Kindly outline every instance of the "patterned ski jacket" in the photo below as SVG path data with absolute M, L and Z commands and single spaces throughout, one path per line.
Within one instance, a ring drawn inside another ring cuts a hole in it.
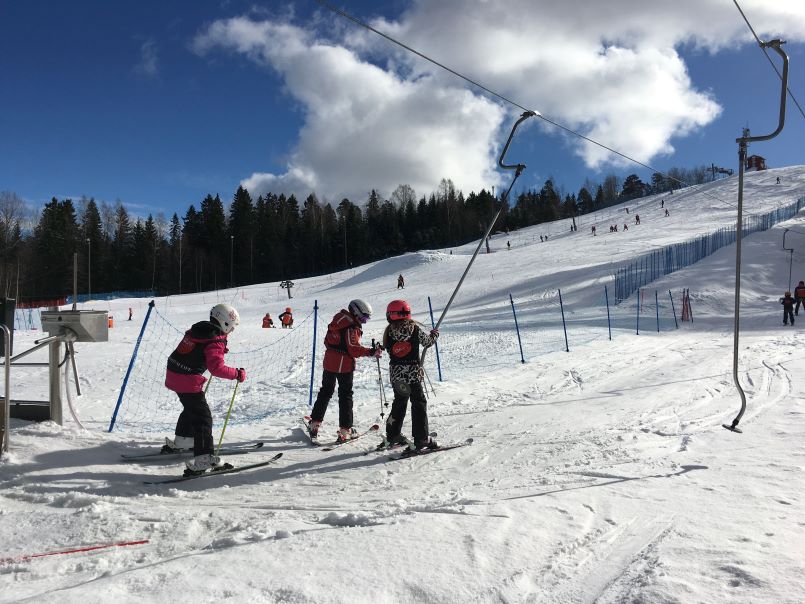
M 325 370 L 336 373 L 349 373 L 354 371 L 356 358 L 364 356 L 370 356 L 374 353 L 371 348 L 363 347 L 360 343 L 362 331 L 359 321 L 347 310 L 343 309 L 333 317 L 328 327 L 324 342 L 326 349 L 323 364 Z
M 195 324 L 186 332 L 182 340 L 168 358 L 165 385 L 168 389 L 180 393 L 202 392 L 206 379 L 203 374 L 207 369 L 212 375 L 224 379 L 236 379 L 238 374 L 237 369 L 227 366 L 224 361 L 224 353 L 228 351 L 226 347 L 227 337 L 217 326 L 207 320 Z
M 386 328 L 383 338 L 383 344 L 390 358 L 390 381 L 395 382 L 406 382 L 411 383 L 420 381 L 424 378 L 424 373 L 420 364 L 420 347 L 425 348 L 432 346 L 435 342 L 436 338 L 424 332 L 416 322 L 408 319 L 391 322 Z
M 797 299 L 801 299 L 805 300 L 805 285 L 799 285 L 795 288 L 794 293 L 794 298 Z

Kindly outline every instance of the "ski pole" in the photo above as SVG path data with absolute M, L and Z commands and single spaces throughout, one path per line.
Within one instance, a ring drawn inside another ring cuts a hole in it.
M 387 399 L 386 398 L 382 378 L 382 374 L 380 366 L 380 359 L 376 357 L 377 364 L 379 385 L 380 389 L 380 397 L 381 409 L 380 416 L 382 420 L 384 417 L 384 406 L 388 407 Z M 373 350 L 375 347 L 375 341 L 376 340 L 372 339 L 372 344 Z
M 229 407 L 222 430 L 219 440 L 218 447 L 217 446 L 216 456 L 220 454 L 220 452 L 224 435 L 231 413 L 236 394 L 239 386 L 240 381 L 236 381 Z

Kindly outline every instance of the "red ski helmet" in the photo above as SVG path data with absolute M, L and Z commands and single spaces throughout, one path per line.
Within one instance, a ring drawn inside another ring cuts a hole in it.
M 387 308 L 386 317 L 389 322 L 397 320 L 409 319 L 411 315 L 411 309 L 409 303 L 404 300 L 394 300 L 388 304 Z
M 286 307 L 285 312 L 289 312 L 288 313 L 292 312 L 292 309 L 290 307 Z

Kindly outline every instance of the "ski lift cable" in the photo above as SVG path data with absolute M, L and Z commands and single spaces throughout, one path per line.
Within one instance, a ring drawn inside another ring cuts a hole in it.
M 363 21 L 324 0 L 313 0 L 318 4 L 328 10 L 380 36 L 398 46 L 441 68 L 507 103 L 524 111 L 529 112 L 545 122 L 551 125 L 645 168 L 654 172 L 661 174 L 667 179 L 686 186 L 692 185 L 657 169 L 628 155 L 580 133 L 571 128 L 550 119 L 538 111 L 528 109 L 515 101 L 501 94 L 496 92 L 474 80 L 422 53 L 389 35 L 382 32 Z M 701 191 L 704 195 L 731 209 L 735 209 L 736 205 L 706 191 Z M 747 211 L 746 215 L 755 215 Z
M 766 48 L 740 6 L 737 0 L 733 0 L 734 3 L 749 29 L 759 45 L 773 69 L 780 79 L 782 79 L 782 75 L 767 51 Z M 805 117 L 805 112 L 795 97 L 789 86 L 786 86 L 786 91 L 799 110 L 804 119 Z

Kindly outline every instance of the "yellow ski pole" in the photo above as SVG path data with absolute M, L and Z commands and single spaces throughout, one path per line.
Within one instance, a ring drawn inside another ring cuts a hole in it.
M 234 388 L 229 407 L 222 430 L 219 440 L 218 447 L 217 446 L 216 456 L 220 455 L 220 452 L 224 435 L 232 409 L 235 398 L 238 388 L 240 382 L 236 380 L 235 388 Z

